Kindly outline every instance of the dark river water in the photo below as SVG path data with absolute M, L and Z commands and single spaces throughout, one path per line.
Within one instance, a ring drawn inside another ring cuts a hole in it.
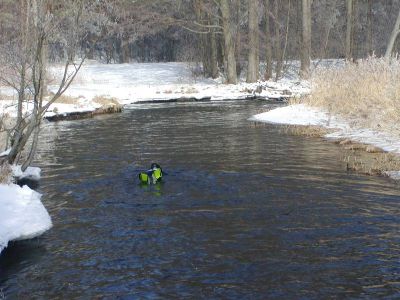
M 40 191 L 55 226 L 39 239 L 13 243 L 0 256 L 0 298 L 13 299 L 308 299 L 377 298 L 398 299 L 400 295 L 400 192 L 398 184 L 384 178 L 361 176 L 345 172 L 342 148 L 319 139 L 287 135 L 276 125 L 256 125 L 246 119 L 254 114 L 268 109 L 266 102 L 222 102 L 216 103 L 135 106 L 121 114 L 85 120 L 47 124 L 43 134 L 43 142 L 39 150 L 37 164 L 43 169 Z M 159 162 L 168 174 L 161 185 L 146 187 L 138 185 L 137 173 L 149 167 L 152 162 Z

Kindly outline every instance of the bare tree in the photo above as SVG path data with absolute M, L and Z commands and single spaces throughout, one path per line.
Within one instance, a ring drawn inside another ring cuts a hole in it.
M 302 0 L 302 36 L 301 57 L 301 61 L 300 76 L 303 78 L 308 78 L 310 75 L 310 67 L 311 45 L 311 0 Z
M 88 17 L 82 15 L 87 8 L 90 12 L 90 1 L 80 0 L 54 7 L 46 0 L 23 0 L 19 4 L 25 18 L 20 35 L 14 39 L 10 36 L 11 41 L 2 45 L 3 63 L 7 64 L 9 73 L 0 75 L 0 80 L 4 83 L 15 89 L 18 95 L 18 114 L 15 125 L 11 130 L 11 148 L 7 158 L 8 163 L 13 164 L 20 158 L 22 152 L 31 140 L 27 155 L 22 164 L 22 170 L 26 169 L 32 161 L 37 147 L 41 123 L 45 113 L 49 108 L 66 90 L 70 85 L 83 64 L 85 56 L 83 54 L 77 63 L 75 60 L 80 44 L 85 35 L 83 28 L 83 23 Z M 58 88 L 52 96 L 47 97 L 46 79 L 47 63 L 47 50 L 50 44 L 55 42 L 56 40 L 63 44 L 65 61 L 64 70 L 59 83 Z M 28 111 L 23 112 L 22 108 L 24 102 L 27 102 Z
M 231 14 L 229 2 L 228 0 L 219 0 L 221 14 L 222 16 L 223 32 L 226 67 L 227 83 L 232 84 L 236 84 L 237 82 L 236 64 L 235 53 L 235 45 L 233 37 L 233 28 L 232 30 L 233 25 L 231 21 Z
M 258 0 L 248 0 L 248 10 L 249 44 L 248 59 L 247 82 L 251 83 L 257 81 L 259 77 L 259 40 L 258 17 L 258 10 L 257 12 L 258 4 Z
M 385 54 L 385 58 L 390 58 L 391 54 L 392 54 L 394 45 L 398 35 L 400 32 L 400 9 L 394 26 L 389 39 L 389 42 L 388 42 Z
M 372 43 L 373 33 L 372 19 L 373 15 L 372 8 L 372 0 L 367 0 L 367 35 L 366 48 L 366 52 L 368 55 L 372 55 L 372 51 L 373 47 Z
M 270 18 L 270 13 L 271 15 L 270 6 L 270 0 L 264 0 L 265 18 L 265 42 L 266 70 L 264 76 L 264 80 L 269 80 L 272 76 L 272 41 L 271 37 Z
M 354 25 L 353 24 L 353 0 L 346 0 L 346 29 L 345 50 L 345 54 L 346 60 L 351 60 L 353 55 L 352 54 L 353 29 Z

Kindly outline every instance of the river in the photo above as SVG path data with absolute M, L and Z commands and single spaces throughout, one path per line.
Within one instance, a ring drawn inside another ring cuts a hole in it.
M 398 185 L 386 178 L 362 176 L 346 172 L 342 147 L 316 138 L 288 135 L 276 125 L 254 125 L 248 118 L 271 107 L 267 102 L 228 101 L 211 103 L 139 105 L 126 109 L 123 113 L 84 120 L 54 123 L 45 126 L 36 164 L 41 167 L 43 176 L 39 189 L 55 226 L 40 238 L 34 240 L 12 243 L 0 257 L 0 299 L 53 299 L 303 299 L 400 297 L 400 191 Z M 167 175 L 161 185 L 145 187 L 138 184 L 137 173 L 149 167 L 152 162 L 160 163 Z

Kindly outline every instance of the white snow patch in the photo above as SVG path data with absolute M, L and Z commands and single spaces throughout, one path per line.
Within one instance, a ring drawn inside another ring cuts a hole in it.
M 383 173 L 387 176 L 395 180 L 400 180 L 400 171 L 386 171 L 388 172 Z
M 256 121 L 279 124 L 298 125 L 302 125 L 329 126 L 330 118 L 328 114 L 322 111 L 307 106 L 303 104 L 299 104 L 297 105 L 293 105 L 282 107 L 277 108 L 264 113 L 259 114 L 252 117 L 251 120 Z
M 0 157 L 5 156 L 6 156 L 11 152 L 11 148 L 10 148 L 5 151 L 1 153 L 0 152 Z
M 340 118 L 333 116 L 327 112 L 320 109 L 302 104 L 295 105 L 291 105 L 274 109 L 270 111 L 256 115 L 250 118 L 250 120 L 276 124 L 299 125 L 312 125 L 321 126 L 326 128 L 335 129 L 334 133 L 329 133 L 324 137 L 332 139 L 350 139 L 354 141 L 379 147 L 385 151 L 400 154 L 400 142 L 396 137 L 384 132 L 378 132 L 370 129 L 362 128 L 354 128 L 350 126 L 348 122 Z M 400 171 L 391 171 L 385 173 L 390 177 L 396 179 L 400 179 Z
M 0 185 L 0 252 L 7 246 L 9 241 L 29 239 L 39 236 L 52 227 L 51 218 L 40 200 L 41 195 L 26 186 L 20 187 L 14 184 L 8 185 Z
M 12 165 L 11 167 L 13 174 L 13 176 L 19 179 L 28 179 L 36 181 L 39 181 L 41 177 L 41 169 L 37 167 L 29 167 L 23 172 L 20 165 Z

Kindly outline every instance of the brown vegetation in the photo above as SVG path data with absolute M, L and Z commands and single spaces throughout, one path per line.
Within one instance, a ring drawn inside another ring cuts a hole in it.
M 61 95 L 54 103 L 70 104 L 74 105 L 79 103 L 79 98 L 65 95 Z
M 353 171 L 367 175 L 376 176 L 376 175 L 380 176 L 385 175 L 386 172 L 397 170 L 400 170 L 400 156 L 390 153 L 379 153 L 369 154 L 365 152 L 359 152 L 357 153 L 353 153 L 345 157 L 344 160 L 346 163 L 348 171 Z
M 96 96 L 93 98 L 93 102 L 94 102 L 101 105 L 103 107 L 115 106 L 119 106 L 119 103 L 117 99 L 116 98 L 102 95 L 98 96 Z
M 320 107 L 335 115 L 341 116 L 350 121 L 353 126 L 373 129 L 386 132 L 399 137 L 400 129 L 400 111 L 397 109 L 400 104 L 400 82 L 398 79 L 400 76 L 400 59 L 394 57 L 390 62 L 382 58 L 369 57 L 356 63 L 348 63 L 341 68 L 320 69 L 315 71 L 312 78 L 313 89 L 311 94 L 304 99 L 304 102 L 312 106 Z
M 317 126 L 311 126 L 291 125 L 287 125 L 289 126 L 284 126 L 284 130 L 287 134 L 299 136 L 299 135 L 313 137 L 322 137 L 331 132 L 331 130 L 323 127 Z
M 15 100 L 16 98 L 16 97 L 12 95 L 8 95 L 1 93 L 0 94 L 0 101 L 3 100 Z
M 4 164 L 0 164 L 0 184 L 5 184 L 10 183 L 12 175 L 12 172 L 9 165 L 6 163 L 2 163 Z
M 385 176 L 386 172 L 400 170 L 400 156 L 392 153 L 388 153 L 381 149 L 381 148 L 366 144 L 355 142 L 348 139 L 332 141 L 344 148 L 345 153 L 343 160 L 346 164 L 346 170 L 372 176 Z M 284 127 L 283 131 L 287 134 L 314 137 L 322 137 L 331 131 L 330 130 L 319 126 L 306 126 L 290 125 Z

